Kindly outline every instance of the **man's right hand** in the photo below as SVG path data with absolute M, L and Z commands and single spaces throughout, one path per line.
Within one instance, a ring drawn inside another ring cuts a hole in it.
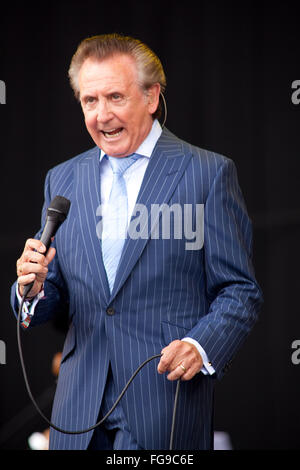
M 23 294 L 24 286 L 34 281 L 34 284 L 27 297 L 28 298 L 33 298 L 41 291 L 43 284 L 47 276 L 49 263 L 52 261 L 55 255 L 56 251 L 54 247 L 50 247 L 45 257 L 46 246 L 42 242 L 36 239 L 28 239 L 25 244 L 24 250 L 21 256 L 16 262 L 19 290 L 21 297 Z

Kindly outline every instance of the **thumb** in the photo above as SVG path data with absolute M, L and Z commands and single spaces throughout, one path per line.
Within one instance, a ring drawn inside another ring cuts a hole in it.
M 56 249 L 54 247 L 50 247 L 47 253 L 46 257 L 45 257 L 48 263 L 49 264 L 54 258 L 56 253 Z

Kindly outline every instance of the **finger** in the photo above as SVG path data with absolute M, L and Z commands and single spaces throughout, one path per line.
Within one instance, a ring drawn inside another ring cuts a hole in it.
M 37 273 L 41 275 L 46 275 L 48 271 L 48 268 L 44 264 L 40 264 L 35 262 L 29 262 L 24 262 L 21 267 L 22 273 L 22 274 Z
M 16 263 L 16 270 L 18 275 L 20 274 L 22 270 L 21 267 L 22 262 L 21 258 L 19 258 Z
M 202 358 L 197 349 L 193 345 L 187 344 L 181 350 L 181 354 L 177 355 L 175 359 L 177 362 L 171 364 L 170 369 L 170 374 L 166 377 L 170 380 L 176 380 L 180 378 L 182 380 L 189 380 L 193 378 L 201 369 L 203 365 Z
M 165 356 L 163 355 L 160 360 L 158 364 L 157 369 L 158 373 L 162 374 L 166 372 L 167 371 L 169 366 L 169 362 L 167 361 L 167 357 L 163 357 Z
M 171 371 L 175 370 L 180 364 L 184 364 L 184 367 L 189 367 L 191 363 L 192 359 L 190 356 L 190 352 L 189 350 L 185 350 L 180 347 L 174 350 L 174 355 L 171 361 L 170 360 L 169 369 L 167 370 Z
M 187 343 L 183 344 L 180 340 L 173 340 L 167 347 L 162 350 L 163 355 L 160 362 L 158 366 L 158 371 L 161 373 L 174 370 L 180 362 L 186 359 L 186 354 L 183 354 L 185 348 Z
M 52 261 L 56 253 L 56 249 L 52 247 L 48 250 L 46 257 L 36 251 L 26 251 L 24 254 L 23 259 L 17 261 L 17 271 L 26 274 L 30 272 L 37 272 L 41 274 L 47 273 L 47 270 L 41 269 L 39 267 L 43 268 L 47 268 L 49 263 Z
M 29 274 L 20 276 L 19 276 L 17 280 L 18 285 L 23 287 L 24 286 L 30 283 L 35 281 L 36 279 L 36 275 L 32 273 Z
M 157 367 L 158 372 L 162 374 L 163 373 L 164 373 L 168 370 L 170 370 L 170 365 L 174 360 L 176 353 L 176 344 L 173 343 L 179 343 L 179 340 L 175 340 L 166 347 L 161 351 L 162 355 L 162 356 L 159 363 Z
M 203 361 L 201 355 L 200 355 L 197 350 L 196 354 L 194 351 L 194 353 L 192 352 L 189 357 L 189 361 L 185 362 L 184 365 L 186 369 L 186 370 L 183 375 L 182 374 L 181 380 L 191 380 L 194 376 L 200 372 L 203 366 Z
M 200 372 L 199 368 L 194 367 L 190 367 L 181 377 L 181 380 L 186 381 L 191 380 L 196 374 Z
M 25 262 L 29 262 L 36 263 L 47 267 L 48 263 L 45 256 L 37 251 L 35 249 L 34 251 L 30 250 L 26 250 L 23 255 L 21 261 L 21 268 Z
M 170 370 L 175 369 L 180 363 L 184 364 L 185 368 L 189 370 L 192 366 L 200 370 L 203 364 L 202 358 L 199 352 L 195 346 L 185 341 L 181 341 L 180 347 L 178 349 L 178 353 L 174 359 L 170 366 Z
M 35 239 L 28 239 L 25 244 L 24 251 L 31 250 L 36 250 L 41 253 L 45 253 L 46 249 L 45 245 L 39 240 Z
M 167 375 L 167 379 L 171 381 L 180 379 L 186 374 L 187 370 L 185 367 L 185 371 L 181 365 L 182 364 L 178 364 L 178 366 L 176 366 L 174 370 L 173 370 Z
M 46 256 L 36 251 L 32 251 L 28 250 L 24 252 L 23 256 L 17 263 L 17 269 L 22 270 L 23 270 L 23 264 L 26 262 L 36 263 L 41 265 L 47 267 L 48 265 L 53 259 L 55 255 L 56 251 L 54 247 L 51 247 L 48 251 L 46 255 Z
M 198 361 L 197 363 L 190 363 L 192 364 L 188 365 L 185 363 L 178 364 L 178 366 L 167 376 L 168 380 L 176 380 L 180 379 L 185 381 L 190 380 L 198 373 L 199 373 L 201 369 L 201 366 Z

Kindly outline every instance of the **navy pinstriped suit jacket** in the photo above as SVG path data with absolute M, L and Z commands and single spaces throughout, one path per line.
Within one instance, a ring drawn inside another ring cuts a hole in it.
M 261 291 L 255 279 L 251 259 L 252 232 L 233 162 L 223 156 L 191 146 L 164 129 L 149 162 L 137 201 L 150 209 L 151 204 L 204 204 L 204 247 L 197 251 L 185 249 L 186 239 L 166 238 L 126 239 L 112 295 L 110 293 L 101 254 L 101 245 L 95 229 L 99 219 L 96 214 L 100 202 L 99 151 L 96 147 L 49 170 L 45 185 L 45 201 L 42 219 L 44 224 L 46 210 L 55 195 L 62 195 L 71 200 L 71 208 L 67 219 L 58 231 L 55 240 L 57 254 L 50 266 L 45 288 L 45 296 L 37 305 L 31 326 L 47 321 L 56 310 L 68 307 L 71 324 L 64 345 L 63 355 L 51 420 L 60 427 L 76 430 L 86 428 L 96 423 L 110 363 L 118 394 L 138 366 L 149 357 L 158 353 L 173 340 L 189 336 L 198 341 L 206 352 L 216 372 L 215 377 L 198 374 L 190 381 L 181 384 L 173 449 L 206 449 L 212 446 L 213 392 L 215 378 L 221 378 L 247 335 L 255 323 L 261 302 Z M 121 402 L 132 433 L 141 447 L 147 449 L 168 449 L 176 383 L 157 373 L 157 359 L 145 366 L 130 386 Z M 51 430 L 50 449 L 86 449 L 92 433 L 70 436 Z M 14 291 L 12 287 L 12 305 L 16 308 Z M 115 310 L 113 315 L 106 313 L 109 306 Z

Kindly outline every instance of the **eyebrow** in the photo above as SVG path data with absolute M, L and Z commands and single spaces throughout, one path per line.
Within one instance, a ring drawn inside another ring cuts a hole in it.
M 90 97 L 95 97 L 96 95 L 90 92 L 85 92 L 87 93 L 80 94 L 80 99 L 83 100 Z
M 113 91 L 111 91 L 104 93 L 104 96 L 107 97 L 111 96 L 115 94 L 122 95 L 120 96 L 125 96 L 125 95 L 124 91 L 120 91 L 116 89 L 113 89 Z M 95 98 L 97 97 L 97 93 L 88 93 L 88 92 L 81 95 L 80 94 L 80 98 L 81 100 L 85 100 L 88 98 L 93 97 L 91 98 Z

